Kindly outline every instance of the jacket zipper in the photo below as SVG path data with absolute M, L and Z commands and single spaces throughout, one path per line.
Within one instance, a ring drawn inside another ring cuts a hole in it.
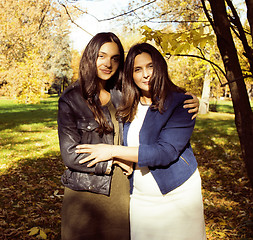
M 189 166 L 189 163 L 181 156 L 180 156 L 187 165 Z

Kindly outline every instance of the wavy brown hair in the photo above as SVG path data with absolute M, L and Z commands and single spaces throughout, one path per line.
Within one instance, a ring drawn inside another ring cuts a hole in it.
M 133 78 L 134 64 L 135 57 L 143 52 L 147 53 L 151 56 L 152 60 L 153 69 L 153 73 L 150 79 L 150 93 L 152 102 L 151 109 L 158 110 L 161 114 L 164 110 L 164 104 L 166 99 L 170 94 L 172 92 L 186 92 L 174 84 L 169 77 L 167 68 L 167 64 L 164 58 L 161 54 L 156 48 L 151 45 L 147 43 L 140 43 L 131 47 L 126 57 L 123 75 L 122 82 L 122 90 L 123 96 L 122 103 L 118 110 L 117 115 L 125 121 L 123 122 L 130 121 L 130 122 L 134 119 L 136 112 L 138 103 L 139 103 L 141 95 L 141 91 L 134 82 Z
M 114 33 L 108 32 L 103 32 L 95 35 L 90 41 L 86 47 L 83 53 L 80 61 L 79 70 L 79 79 L 81 87 L 82 96 L 87 102 L 89 106 L 95 117 L 95 119 L 99 124 L 97 130 L 100 134 L 112 132 L 112 128 L 109 124 L 105 117 L 101 108 L 101 103 L 99 99 L 99 84 L 100 80 L 97 75 L 97 68 L 96 63 L 99 53 L 99 51 L 102 45 L 108 42 L 115 42 L 118 46 L 120 53 L 119 67 L 116 72 L 106 83 L 105 89 L 108 91 L 115 87 L 119 89 L 121 88 L 121 79 L 123 70 L 124 62 L 124 50 L 122 45 L 118 37 Z

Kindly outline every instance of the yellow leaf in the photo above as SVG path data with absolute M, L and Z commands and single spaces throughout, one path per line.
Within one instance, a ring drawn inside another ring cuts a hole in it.
M 204 29 L 202 25 L 201 25 L 199 30 L 199 34 L 202 35 L 204 34 Z
M 218 233 L 221 237 L 225 238 L 226 236 L 227 235 L 222 232 L 217 232 L 217 235 Z
M 205 47 L 207 39 L 206 38 L 202 38 L 204 39 L 201 39 L 200 44 L 200 48 L 203 49 Z
M 219 225 L 226 226 L 228 224 L 224 221 L 221 221 L 219 224 Z
M 35 235 L 39 232 L 39 228 L 38 227 L 34 227 L 29 230 L 31 232 L 29 234 L 30 236 Z
M 152 29 L 146 25 L 145 25 L 140 28 L 146 31 L 149 32 L 153 31 L 152 30 Z
M 41 229 L 40 230 L 40 237 L 43 239 L 47 239 L 47 236 L 45 232 Z

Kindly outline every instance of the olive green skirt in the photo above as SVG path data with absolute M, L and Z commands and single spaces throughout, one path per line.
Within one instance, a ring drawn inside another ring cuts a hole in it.
M 62 240 L 129 240 L 129 181 L 123 174 L 121 168 L 115 167 L 112 179 L 110 196 L 83 191 L 74 191 L 68 188 L 65 188 L 62 210 L 61 214 L 62 220 L 61 228 Z

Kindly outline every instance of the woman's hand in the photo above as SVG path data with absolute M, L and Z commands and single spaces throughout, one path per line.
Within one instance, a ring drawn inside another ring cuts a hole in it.
M 192 117 L 192 119 L 196 118 L 197 114 L 198 114 L 199 106 L 199 100 L 196 96 L 189 92 L 184 93 L 187 95 L 191 95 L 193 98 L 194 99 L 189 99 L 185 101 L 184 102 L 184 106 L 182 107 L 187 108 L 191 108 L 187 111 L 190 113 L 195 113 Z
M 103 144 L 81 144 L 83 145 L 79 145 L 75 148 L 77 148 L 76 153 L 86 153 L 91 154 L 78 162 L 81 164 L 90 161 L 91 161 L 87 166 L 87 167 L 91 167 L 97 163 L 99 162 L 106 161 L 112 159 L 112 151 L 114 146 L 113 145 Z
M 131 162 L 129 162 L 121 160 L 115 160 L 114 159 L 113 164 L 117 164 L 119 166 L 123 169 L 123 173 L 127 176 L 131 175 L 133 171 L 133 163 Z

